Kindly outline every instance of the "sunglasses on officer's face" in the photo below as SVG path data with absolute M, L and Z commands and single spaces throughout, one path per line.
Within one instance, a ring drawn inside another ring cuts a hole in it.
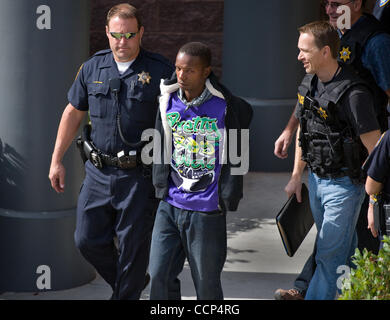
M 111 36 L 116 39 L 119 40 L 123 37 L 125 37 L 127 40 L 132 38 L 135 37 L 138 32 L 121 33 L 117 32 L 110 32 Z

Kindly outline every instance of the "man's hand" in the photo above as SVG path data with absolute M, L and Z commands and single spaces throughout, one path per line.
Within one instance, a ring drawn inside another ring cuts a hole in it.
M 59 163 L 52 163 L 50 167 L 49 176 L 49 180 L 50 178 L 52 188 L 58 193 L 63 193 L 65 188 L 65 168 L 61 162 L 57 162 Z
M 288 151 L 287 153 L 288 148 L 290 145 L 293 137 L 293 133 L 290 132 L 285 130 L 282 133 L 279 137 L 275 142 L 274 155 L 281 159 L 286 159 L 288 156 Z
M 370 203 L 368 210 L 367 216 L 368 222 L 368 230 L 369 228 L 374 238 L 375 236 L 375 239 L 378 235 L 378 231 L 375 229 L 374 222 L 374 209 L 372 205 Z
M 301 192 L 302 186 L 302 181 L 300 177 L 295 177 L 293 176 L 288 183 L 285 188 L 285 192 L 287 193 L 288 198 L 290 198 L 295 192 L 297 199 L 298 203 L 302 202 Z
M 86 113 L 86 111 L 79 111 L 69 103 L 66 107 L 62 115 L 57 134 L 57 136 L 50 167 L 49 172 L 49 179 L 50 179 L 52 188 L 58 193 L 63 193 L 65 186 L 65 169 L 62 163 L 63 156 L 71 144 L 75 136 Z
M 295 110 L 290 117 L 289 121 L 288 121 L 287 125 L 280 136 L 279 137 L 275 142 L 274 155 L 282 159 L 284 159 L 288 157 L 288 155 L 287 151 L 292 141 L 293 136 L 299 125 L 299 121 L 298 120 L 295 116 Z

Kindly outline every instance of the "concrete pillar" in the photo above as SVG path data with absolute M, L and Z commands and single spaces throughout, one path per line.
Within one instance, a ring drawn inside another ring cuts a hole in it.
M 2 0 L 0 14 L 1 39 L 0 44 L 0 115 L 0 287 L 0 291 L 39 291 L 43 285 L 37 285 L 38 278 L 50 272 L 50 288 L 54 290 L 69 288 L 83 284 L 93 279 L 95 275 L 93 268 L 87 264 L 75 247 L 73 237 L 75 222 L 75 210 L 78 193 L 84 173 L 76 148 L 72 145 L 64 160 L 67 171 L 65 194 L 58 195 L 51 189 L 48 177 L 48 172 L 59 120 L 67 101 L 67 92 L 81 64 L 89 55 L 89 19 L 90 5 L 89 0 Z
M 266 1 L 250 0 L 239 1 L 233 0 L 225 0 L 224 25 L 223 73 L 222 80 L 235 94 L 247 99 L 252 105 L 254 109 L 254 116 L 251 127 L 250 140 L 250 171 L 286 171 L 291 170 L 294 156 L 293 146 L 289 148 L 289 160 L 280 160 L 273 155 L 274 143 L 286 124 L 295 106 L 297 88 L 304 74 L 303 68 L 297 60 L 297 43 L 299 35 L 297 28 L 307 23 L 318 19 L 320 1 L 308 0 L 295 0 L 291 1 L 281 0 Z

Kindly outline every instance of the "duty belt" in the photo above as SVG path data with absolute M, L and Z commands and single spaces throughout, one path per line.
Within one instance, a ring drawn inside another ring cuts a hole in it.
M 117 167 L 123 169 L 131 169 L 137 167 L 137 151 L 130 151 L 129 155 L 125 155 L 124 151 L 119 152 L 117 156 L 113 156 L 102 152 L 93 150 L 90 154 L 89 159 L 93 165 L 99 169 L 101 169 L 104 165 Z
M 123 169 L 131 169 L 136 167 L 137 165 L 137 152 L 135 151 L 130 151 L 129 155 L 125 155 L 124 151 L 120 151 L 117 156 L 114 156 L 101 152 L 97 154 L 100 158 L 103 165 L 112 166 L 117 167 Z M 94 155 L 91 156 L 94 157 Z M 95 158 L 97 158 L 96 155 Z
M 124 151 L 121 151 L 115 156 L 105 153 L 98 149 L 93 145 L 92 141 L 84 140 L 80 137 L 77 140 L 77 145 L 80 151 L 85 162 L 88 158 L 94 166 L 99 169 L 102 169 L 104 165 L 117 167 L 123 169 L 131 169 L 137 167 L 137 164 L 140 162 L 138 156 L 137 151 L 133 150 L 126 155 Z
M 341 170 L 334 172 L 319 172 L 321 171 L 317 169 L 311 169 L 313 173 L 315 173 L 319 178 L 326 179 L 332 179 L 339 178 L 347 176 L 347 172 L 343 170 Z
M 107 154 L 96 148 L 93 142 L 90 138 L 91 125 L 86 124 L 82 131 L 82 135 L 76 139 L 76 145 L 80 152 L 80 154 L 84 163 L 88 160 L 98 169 L 102 169 L 104 165 L 109 166 L 117 167 L 121 169 L 131 169 L 136 167 L 141 164 L 141 160 L 139 154 L 136 150 L 131 150 L 127 155 L 123 150 L 117 153 L 117 155 L 115 156 Z M 150 168 L 144 168 L 144 176 L 150 176 Z
M 117 167 L 121 169 L 132 169 L 138 166 L 142 166 L 142 173 L 143 177 L 148 178 L 152 177 L 152 171 L 151 166 L 143 165 L 136 151 L 130 151 L 129 155 L 125 155 L 124 151 L 119 152 L 117 156 L 113 156 L 108 154 L 106 154 L 97 149 L 93 149 L 87 157 L 96 168 L 102 169 L 104 165 L 109 166 Z

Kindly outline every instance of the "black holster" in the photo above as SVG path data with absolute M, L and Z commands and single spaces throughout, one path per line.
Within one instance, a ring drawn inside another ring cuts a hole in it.
M 89 141 L 92 139 L 90 139 L 91 125 L 87 124 L 83 127 L 81 135 L 76 138 L 76 146 L 79 150 L 80 155 L 83 162 L 84 164 L 88 159 L 87 154 L 90 154 L 93 149 L 93 148 Z M 90 150 L 85 150 L 88 149 Z
M 117 167 L 123 169 L 132 169 L 138 167 L 142 162 L 140 157 L 141 151 L 139 150 L 135 150 L 131 151 L 127 154 L 123 151 L 119 152 L 116 156 L 114 155 L 106 154 L 95 147 L 92 141 L 90 136 L 91 132 L 91 126 L 92 125 L 88 124 L 83 127 L 82 134 L 76 140 L 76 145 L 79 150 L 82 159 L 84 163 L 88 160 L 97 168 L 102 169 L 104 165 Z M 142 170 L 144 177 L 148 178 L 151 177 L 151 166 L 142 164 Z M 138 144 L 141 145 L 145 143 L 141 140 Z
M 385 203 L 383 200 L 381 207 L 379 221 L 379 229 L 382 235 L 385 235 L 390 236 L 390 203 L 388 202 Z M 374 223 L 375 221 L 375 216 L 374 218 Z

